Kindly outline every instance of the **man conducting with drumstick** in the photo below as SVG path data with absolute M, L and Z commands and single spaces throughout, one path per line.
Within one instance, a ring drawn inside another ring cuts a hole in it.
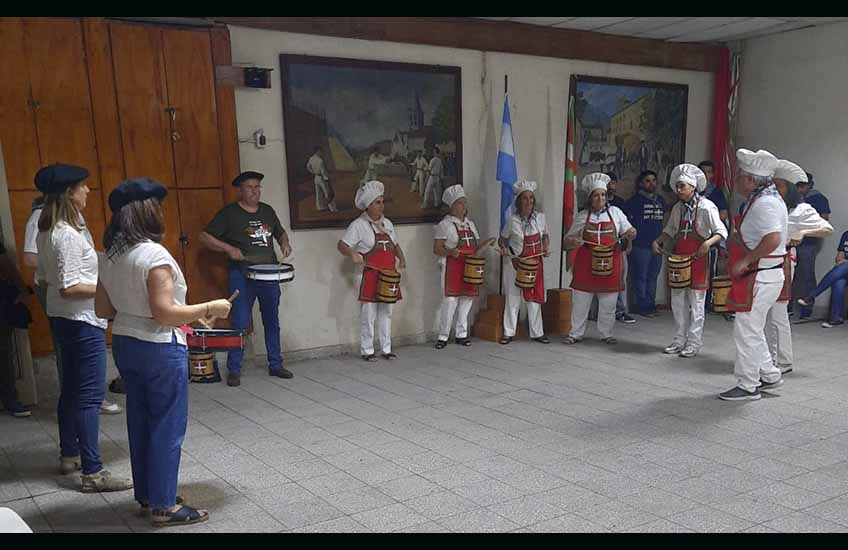
M 230 318 L 233 329 L 247 329 L 252 315 L 253 304 L 258 298 L 264 329 L 265 341 L 269 365 L 269 375 L 281 378 L 292 378 L 293 374 L 283 367 L 281 352 L 279 314 L 281 291 L 278 281 L 263 281 L 250 279 L 245 276 L 247 266 L 278 263 L 272 239 L 278 242 L 284 259 L 292 252 L 287 233 L 270 205 L 260 202 L 262 173 L 247 171 L 242 173 L 233 180 L 232 185 L 239 188 L 239 200 L 224 207 L 215 216 L 200 235 L 201 242 L 209 249 L 227 254 L 229 261 L 228 285 L 230 293 L 240 292 L 234 300 Z M 244 351 L 240 349 L 229 351 L 227 366 L 228 370 L 227 385 L 240 386 L 241 367 Z
M 683 281 L 675 285 L 675 278 L 680 279 L 682 274 L 669 266 L 669 285 L 671 289 L 671 305 L 676 324 L 676 331 L 673 342 L 662 351 L 666 354 L 677 354 L 686 359 L 696 356 L 702 347 L 705 312 L 704 307 L 709 281 L 709 250 L 728 236 L 727 230 L 721 219 L 718 207 L 709 199 L 701 194 L 706 189 L 707 179 L 703 171 L 693 164 L 680 164 L 672 171 L 671 180 L 679 200 L 672 208 L 671 213 L 663 232 L 652 244 L 654 254 L 662 254 L 664 246 L 673 242 L 672 252 L 676 257 L 691 258 L 688 287 L 682 287 Z

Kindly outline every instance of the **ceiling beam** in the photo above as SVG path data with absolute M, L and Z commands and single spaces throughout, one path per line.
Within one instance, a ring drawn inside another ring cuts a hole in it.
M 603 34 L 594 32 L 540 26 L 504 21 L 485 20 L 465 17 L 213 17 L 215 21 L 230 25 L 296 33 L 436 46 L 601 62 L 709 72 L 714 72 L 718 69 L 719 46 L 690 43 L 672 43 L 660 40 Z

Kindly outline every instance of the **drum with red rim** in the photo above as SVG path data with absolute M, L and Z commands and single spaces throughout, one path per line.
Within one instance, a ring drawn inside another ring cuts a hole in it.
M 195 352 L 204 352 L 227 351 L 231 350 L 244 349 L 246 330 L 226 329 L 193 329 L 193 333 L 186 335 L 187 344 L 190 351 Z

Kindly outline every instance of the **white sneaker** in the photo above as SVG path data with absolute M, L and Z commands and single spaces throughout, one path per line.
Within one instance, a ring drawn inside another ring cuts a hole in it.
M 793 371 L 793 366 L 791 365 L 777 365 L 781 373 L 782 374 L 786 374 Z
M 663 353 L 666 354 L 677 354 L 683 351 L 684 347 L 683 345 L 675 344 L 674 343 L 664 348 Z
M 104 399 L 101 405 L 100 414 L 107 415 L 116 415 L 122 413 L 123 411 L 122 407 L 116 403 L 111 402 Z
M 695 357 L 698 353 L 698 349 L 697 351 L 694 347 L 688 346 L 687 345 L 679 354 L 679 356 L 685 358 L 690 358 Z

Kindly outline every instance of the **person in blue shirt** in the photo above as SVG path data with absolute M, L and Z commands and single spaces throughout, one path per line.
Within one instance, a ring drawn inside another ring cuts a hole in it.
M 627 313 L 627 284 L 628 256 L 632 249 L 631 241 L 626 241 L 628 245 L 622 258 L 624 265 L 624 271 L 625 289 L 619 292 L 616 304 L 616 320 L 628 324 L 632 324 L 637 321 Z M 607 185 L 607 204 L 614 206 L 620 209 L 624 212 L 626 202 L 616 194 L 618 182 L 618 175 L 612 171 L 605 174 L 611 179 Z
M 805 238 L 796 249 L 798 257 L 792 292 L 793 296 L 802 297 L 809 296 L 817 285 L 815 269 L 816 258 L 822 247 L 822 238 Z M 807 183 L 799 182 L 798 189 L 807 203 L 814 207 L 822 218 L 829 220 L 831 212 L 828 200 L 824 194 L 814 188 L 813 174 L 807 173 L 808 179 Z M 798 321 L 802 322 L 810 317 L 813 307 L 805 307 L 799 303 Z
M 848 230 L 841 237 L 835 261 L 836 265 L 829 271 L 810 294 L 798 299 L 799 306 L 812 309 L 816 297 L 823 293 L 827 288 L 831 290 L 830 308 L 829 319 L 821 325 L 825 328 L 831 328 L 844 324 L 846 286 L 848 288 Z
M 707 185 L 702 195 L 708 199 L 716 205 L 719 211 L 719 217 L 724 224 L 729 230 L 729 205 L 724 193 L 715 183 L 715 166 L 713 160 L 703 160 L 698 165 L 707 178 Z M 726 245 L 723 241 L 720 246 L 713 247 L 710 251 L 709 262 L 710 271 L 709 274 L 709 287 L 708 294 L 705 301 L 705 307 L 712 312 L 712 281 L 717 273 L 719 256 L 726 254 L 725 249 Z
M 630 282 L 636 304 L 631 304 L 631 312 L 647 317 L 657 316 L 656 305 L 656 292 L 657 280 L 662 264 L 662 257 L 654 254 L 652 248 L 652 242 L 662 234 L 666 206 L 664 200 L 657 193 L 657 174 L 649 169 L 638 174 L 635 182 L 636 194 L 625 203 L 624 211 L 631 223 L 637 230 L 637 235 L 633 242 L 629 260 Z

